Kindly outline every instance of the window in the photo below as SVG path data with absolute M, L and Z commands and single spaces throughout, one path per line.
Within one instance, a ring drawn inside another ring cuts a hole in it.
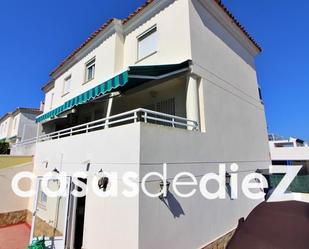
M 86 65 L 86 76 L 85 81 L 87 82 L 93 79 L 95 75 L 95 58 L 93 58 L 93 59 L 89 61 Z
M 158 39 L 157 34 L 157 29 L 158 28 L 154 27 L 152 28 L 140 36 L 138 38 L 138 60 L 140 60 L 156 52 L 157 50 L 157 43 Z
M 263 104 L 263 101 L 262 90 L 260 86 L 258 88 L 259 93 L 259 97 L 262 104 Z
M 40 191 L 38 195 L 38 204 L 40 207 L 41 208 L 46 209 L 47 203 L 47 195 L 42 191 Z
M 63 90 L 63 95 L 68 94 L 70 92 L 71 88 L 71 75 L 67 77 L 66 77 L 64 81 Z
M 171 99 L 164 100 L 157 103 L 156 111 L 163 113 L 169 114 L 171 115 L 175 115 L 175 98 L 169 98 Z
M 175 116 L 176 115 L 176 111 L 175 98 L 172 98 L 164 100 L 154 103 L 150 104 L 149 105 L 144 108 L 146 109 L 151 110 L 162 113 L 173 115 Z M 172 126 L 172 124 L 169 124 L 165 122 L 157 121 L 149 121 L 152 123 L 168 126 Z M 162 118 L 162 117 L 158 115 L 154 115 L 154 117 L 159 119 Z M 172 121 L 172 118 L 169 118 L 170 121 Z

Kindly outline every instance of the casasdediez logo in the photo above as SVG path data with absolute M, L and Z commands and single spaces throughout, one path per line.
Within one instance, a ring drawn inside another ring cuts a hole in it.
M 262 174 L 255 172 L 246 175 L 239 181 L 238 165 L 234 163 L 229 166 L 228 173 L 226 164 L 219 164 L 219 173 L 208 173 L 198 178 L 189 172 L 180 172 L 171 179 L 168 179 L 167 164 L 162 164 L 162 172 L 149 172 L 140 179 L 138 173 L 131 171 L 126 172 L 120 176 L 118 172 L 100 172 L 92 175 L 87 172 L 77 172 L 70 177 L 64 172 L 50 172 L 40 177 L 40 186 L 43 192 L 49 197 L 66 196 L 71 195 L 75 197 L 84 197 L 91 188 L 98 197 L 117 197 L 121 195 L 125 197 L 130 198 L 137 196 L 142 191 L 147 196 L 151 198 L 161 198 L 167 196 L 168 191 L 172 191 L 177 196 L 183 198 L 191 198 L 199 191 L 202 196 L 210 200 L 230 198 L 237 199 L 239 195 L 239 188 L 247 198 L 255 200 L 264 198 L 265 194 L 263 190 L 269 188 L 267 180 Z M 268 201 L 274 201 L 283 199 L 288 188 L 303 166 L 295 166 L 291 167 L 283 166 L 269 166 L 269 174 L 278 173 L 285 175 L 268 199 Z M 21 172 L 16 174 L 12 181 L 12 188 L 16 195 L 27 198 L 35 195 L 35 189 L 24 190 L 20 189 L 19 182 L 23 179 L 27 178 L 34 182 L 37 178 L 32 172 Z M 158 187 L 155 191 L 150 191 L 147 187 L 148 182 L 159 182 Z M 215 191 L 211 191 L 207 188 L 210 182 L 215 182 L 217 187 Z M 68 184 L 71 180 L 75 187 L 70 191 Z M 57 184 L 57 188 L 50 188 L 50 181 Z M 79 179 L 90 179 L 90 183 L 86 184 Z M 120 191 L 118 186 L 120 181 L 122 182 L 122 190 Z M 187 192 L 179 190 L 185 185 Z

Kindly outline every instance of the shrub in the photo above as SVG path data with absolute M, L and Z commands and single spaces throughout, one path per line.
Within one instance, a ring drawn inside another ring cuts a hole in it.
M 0 154 L 9 154 L 9 150 L 10 152 L 9 147 L 9 143 L 5 142 L 0 142 Z

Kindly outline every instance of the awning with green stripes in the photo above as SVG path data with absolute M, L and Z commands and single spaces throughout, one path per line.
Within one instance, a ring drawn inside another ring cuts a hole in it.
M 39 123 L 57 116 L 64 112 L 69 110 L 76 106 L 89 102 L 94 99 L 98 97 L 106 94 L 115 90 L 121 89 L 125 89 L 139 85 L 152 80 L 161 79 L 165 77 L 168 77 L 174 74 L 182 72 L 188 69 L 191 64 L 190 60 L 185 61 L 185 62 L 178 64 L 161 65 L 147 66 L 134 66 L 130 67 L 125 71 L 109 80 L 104 82 L 89 90 L 67 101 L 62 105 L 52 110 L 37 117 L 36 120 Z
M 107 93 L 112 91 L 112 90 L 120 87 L 125 85 L 128 81 L 128 71 L 126 71 L 122 73 L 103 83 L 77 96 L 67 101 L 62 105 L 57 108 L 54 109 L 37 117 L 36 121 L 39 122 L 43 122 L 43 121 L 54 117 L 66 111 L 71 109 L 75 106 L 89 102 L 89 101 Z

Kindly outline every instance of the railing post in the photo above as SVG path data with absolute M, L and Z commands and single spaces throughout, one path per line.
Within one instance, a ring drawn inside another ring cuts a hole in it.
M 172 118 L 172 126 L 175 127 L 175 118 Z
M 134 121 L 136 124 L 137 120 L 137 111 L 135 111 L 134 114 Z
M 194 128 L 197 132 L 199 129 L 199 125 L 197 121 L 194 122 L 195 128 Z
M 144 115 L 145 123 L 149 122 L 147 120 L 147 116 L 148 114 L 145 110 Z

